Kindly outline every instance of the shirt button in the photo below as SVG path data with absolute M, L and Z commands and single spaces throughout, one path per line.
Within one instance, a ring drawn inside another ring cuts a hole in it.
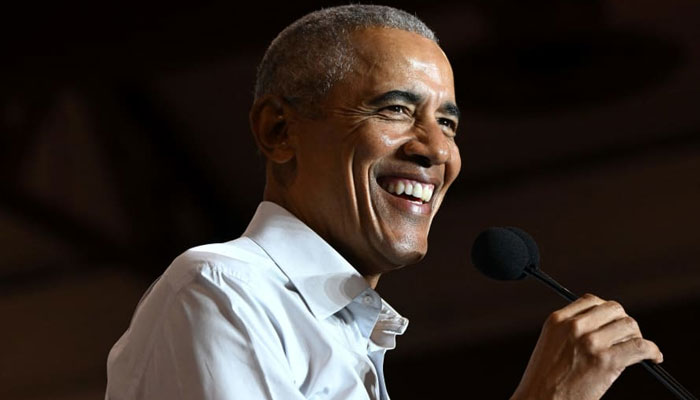
M 373 302 L 373 297 L 372 299 L 371 295 L 365 295 L 363 298 L 363 302 L 367 305 L 371 305 Z

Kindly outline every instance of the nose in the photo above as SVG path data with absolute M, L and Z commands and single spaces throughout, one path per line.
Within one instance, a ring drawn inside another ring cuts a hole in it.
M 413 127 L 414 135 L 402 147 L 403 151 L 407 157 L 424 167 L 429 167 L 432 165 L 438 165 L 447 163 L 450 158 L 450 142 L 452 139 L 445 134 L 440 126 L 437 122 L 432 122 L 429 126 L 417 127 Z

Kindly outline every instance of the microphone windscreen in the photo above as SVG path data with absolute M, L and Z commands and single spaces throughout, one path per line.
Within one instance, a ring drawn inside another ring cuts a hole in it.
M 530 235 L 520 229 L 511 227 L 504 228 L 500 227 L 491 227 L 479 234 L 473 244 L 471 252 L 472 262 L 476 268 L 489 277 L 498 280 L 513 280 L 522 279 L 527 275 L 524 271 L 526 267 L 531 266 L 537 268 L 539 264 L 539 252 L 536 244 Z
M 539 270 L 540 262 L 540 254 L 536 243 L 533 237 L 523 230 L 519 228 L 515 227 L 507 227 L 505 228 L 516 234 L 522 239 L 528 249 L 529 254 L 530 258 L 528 266 Z

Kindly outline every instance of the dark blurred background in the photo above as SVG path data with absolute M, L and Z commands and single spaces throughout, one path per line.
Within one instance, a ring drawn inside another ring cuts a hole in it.
M 435 222 L 426 260 L 383 278 L 378 291 L 412 323 L 386 362 L 387 383 L 394 399 L 459 398 L 507 399 L 517 385 L 544 318 L 564 301 L 535 282 L 503 283 L 486 280 L 470 266 L 468 249 L 476 234 L 489 225 L 516 225 L 530 232 L 540 244 L 544 269 L 576 293 L 592 292 L 621 302 L 665 353 L 665 368 L 694 393 L 700 394 L 695 362 L 699 354 L 696 330 L 700 300 L 700 39 L 700 3 L 694 0 L 478 1 L 387 2 L 417 14 L 437 32 L 455 70 L 458 101 L 464 113 L 458 138 L 465 166 Z M 195 3 L 66 1 L 49 4 L 4 5 L 0 15 L 0 175 L 0 236 L 3 256 L 0 262 L 0 399 L 102 399 L 107 352 L 126 328 L 139 296 L 181 251 L 198 244 L 235 238 L 242 232 L 260 200 L 265 175 L 246 122 L 256 65 L 275 33 L 304 13 L 332 3 L 201 2 Z M 605 399 L 674 399 L 639 366 L 627 370 Z

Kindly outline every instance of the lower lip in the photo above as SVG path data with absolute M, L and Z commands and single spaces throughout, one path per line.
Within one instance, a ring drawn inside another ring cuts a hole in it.
M 413 214 L 424 215 L 430 215 L 432 211 L 432 207 L 430 202 L 426 203 L 419 202 L 415 202 L 401 197 L 396 196 L 386 191 L 387 190 L 381 190 L 385 195 L 390 203 L 399 209 Z

